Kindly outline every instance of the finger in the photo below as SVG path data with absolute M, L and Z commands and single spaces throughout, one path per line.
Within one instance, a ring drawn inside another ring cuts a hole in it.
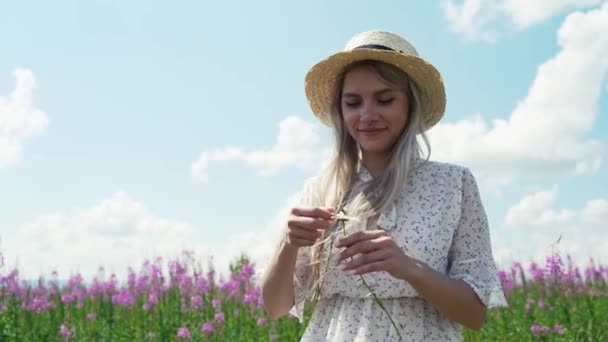
M 331 220 L 334 213 L 327 208 L 313 207 L 295 207 L 297 208 L 292 208 L 291 213 L 296 216 L 301 216 L 314 218 L 318 218 L 326 220 Z
M 373 252 L 366 254 L 361 255 L 353 260 L 349 262 L 342 265 L 340 269 L 347 271 L 347 270 L 356 269 L 365 265 L 376 262 L 384 260 L 389 258 L 391 254 L 390 251 L 384 250 L 378 250 Z
M 313 242 L 320 237 L 321 237 L 321 231 L 317 230 L 299 229 L 295 229 L 289 231 L 288 235 L 291 237 L 313 241 Z
M 303 247 L 310 246 L 314 244 L 314 241 L 308 240 L 309 239 L 304 239 L 293 237 L 288 237 L 287 239 L 289 244 L 296 247 Z
M 356 275 L 368 273 L 378 271 L 382 271 L 386 270 L 386 259 L 384 260 L 378 261 L 366 264 L 354 269 L 350 271 L 351 273 Z
M 323 219 L 307 217 L 296 216 L 292 216 L 288 221 L 288 227 L 295 229 L 306 229 L 308 230 L 327 229 L 331 226 L 331 222 Z
M 374 230 L 372 231 L 362 231 L 356 232 L 345 237 L 340 239 L 336 245 L 336 247 L 347 247 L 359 241 L 374 239 L 387 234 L 384 230 Z
M 377 250 L 382 246 L 378 244 L 382 239 L 376 238 L 378 239 L 359 241 L 351 245 L 341 252 L 339 255 L 338 261 L 340 261 L 359 254 L 366 254 Z

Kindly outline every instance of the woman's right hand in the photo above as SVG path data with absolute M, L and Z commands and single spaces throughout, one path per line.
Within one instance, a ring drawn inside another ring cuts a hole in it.
M 285 239 L 288 244 L 296 248 L 308 246 L 312 245 L 322 236 L 322 232 L 330 227 L 333 222 L 333 215 L 336 211 L 332 208 L 308 207 L 296 207 L 291 209 L 291 214 L 287 224 L 287 230 L 285 235 Z

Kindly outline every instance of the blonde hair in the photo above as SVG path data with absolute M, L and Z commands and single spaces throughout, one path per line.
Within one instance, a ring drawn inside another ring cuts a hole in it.
M 426 161 L 430 155 L 430 144 L 425 133 L 424 121 L 422 119 L 419 92 L 415 84 L 405 72 L 389 64 L 380 61 L 364 60 L 348 65 L 337 78 L 334 94 L 334 99 L 330 116 L 334 130 L 335 141 L 333 154 L 327 166 L 319 176 L 319 182 L 316 191 L 321 205 L 335 208 L 339 210 L 348 206 L 348 215 L 358 218 L 361 229 L 375 227 L 378 215 L 393 203 L 405 185 L 409 174 L 424 153 L 416 138 L 420 134 L 428 151 Z M 405 92 L 409 100 L 409 113 L 404 130 L 395 144 L 386 168 L 382 174 L 367 182 L 355 182 L 361 152 L 356 142 L 349 134 L 344 123 L 341 109 L 342 91 L 346 74 L 352 70 L 361 67 L 369 68 L 390 86 Z M 312 247 L 311 260 L 311 277 L 308 283 L 308 289 L 312 295 L 312 301 L 315 302 L 319 299 L 322 277 L 320 273 L 323 245 L 335 228 L 324 231 L 321 242 Z

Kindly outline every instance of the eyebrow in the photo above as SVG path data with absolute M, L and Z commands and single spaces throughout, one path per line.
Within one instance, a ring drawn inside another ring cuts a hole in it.
M 373 93 L 376 95 L 380 95 L 391 92 L 396 91 L 395 89 L 389 88 L 384 88 Z M 361 96 L 359 94 L 350 92 L 347 92 L 342 94 L 343 97 L 357 97 Z

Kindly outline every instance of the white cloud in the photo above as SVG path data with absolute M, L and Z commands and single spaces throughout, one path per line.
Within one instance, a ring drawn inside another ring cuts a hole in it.
M 66 278 L 73 274 L 80 272 L 86 280 L 90 280 L 102 265 L 107 273 L 114 272 L 121 279 L 125 279 L 128 266 L 137 270 L 145 259 L 151 260 L 160 256 L 166 260 L 173 259 L 181 255 L 183 251 L 192 251 L 205 269 L 210 258 L 218 274 L 227 274 L 230 263 L 243 253 L 257 264 L 256 271 L 261 274 L 271 257 L 282 236 L 282 232 L 291 207 L 298 194 L 292 195 L 269 223 L 262 230 L 237 233 L 224 242 L 214 243 L 204 240 L 204 236 L 197 233 L 195 227 L 186 222 L 162 218 L 152 212 L 143 204 L 133 199 L 124 192 L 118 192 L 90 207 L 73 209 L 69 211 L 45 214 L 17 228 L 14 235 L 3 236 L 0 251 L 6 263 L 5 272 L 7 268 L 18 267 L 22 279 L 34 279 L 40 276 L 49 276 L 55 269 L 61 278 Z
M 551 209 L 557 199 L 558 187 L 554 186 L 550 191 L 540 191 L 524 197 L 516 204 L 507 210 L 505 222 L 510 226 L 561 226 L 573 223 L 578 217 L 577 212 L 567 209 L 557 210 Z
M 582 218 L 582 222 L 588 224 L 604 225 L 608 225 L 608 200 L 602 199 L 598 199 L 587 202 L 584 208 L 581 213 Z M 608 226 L 606 228 L 608 231 Z
M 263 230 L 240 233 L 232 236 L 226 249 L 233 251 L 233 254 L 238 255 L 242 252 L 249 256 L 257 265 L 256 270 L 260 275 L 263 273 L 284 234 L 286 227 L 285 225 L 289 216 L 290 209 L 295 203 L 298 193 L 295 193 L 286 200 L 284 205 L 277 212 L 277 213 L 266 226 Z
M 497 39 L 499 29 L 503 28 L 503 21 L 507 21 L 518 30 L 522 30 L 528 27 L 541 22 L 551 17 L 572 9 L 594 7 L 600 4 L 602 0 L 537 0 L 533 1 L 521 0 L 465 0 L 458 3 L 453 0 L 443 0 L 442 5 L 444 15 L 451 30 L 470 40 L 492 42 Z
M 608 72 L 608 35 L 608 3 L 602 7 L 585 13 L 576 13 L 568 16 L 558 31 L 560 50 L 555 56 L 540 66 L 527 95 L 515 108 L 508 119 L 496 119 L 490 124 L 479 114 L 471 118 L 453 123 L 441 123 L 429 131 L 435 159 L 464 163 L 497 180 L 497 184 L 504 185 L 516 177 L 557 173 L 590 173 L 599 170 L 604 145 L 599 141 L 584 137 L 592 128 L 597 116 L 597 109 L 602 88 Z
M 144 255 L 149 257 L 179 254 L 185 248 L 192 247 L 202 251 L 207 248 L 202 244 L 192 246 L 193 227 L 188 223 L 161 218 L 151 212 L 143 205 L 122 192 L 118 192 L 90 207 L 73 209 L 69 212 L 62 212 L 45 214 L 36 219 L 17 228 L 16 234 L 3 237 L 2 252 L 9 266 L 18 266 L 23 278 L 36 277 L 40 275 L 49 275 L 52 270 L 58 270 L 60 276 L 65 277 L 79 271 L 88 277 L 95 273 L 98 267 L 102 266 L 119 274 L 126 271 L 127 266 L 137 267 L 143 260 Z M 19 265 L 10 265 L 16 261 Z
M 552 248 L 564 255 L 569 253 L 577 264 L 586 264 L 591 257 L 607 262 L 608 256 L 608 199 L 593 199 L 586 202 L 581 209 L 563 208 L 556 208 L 559 195 L 559 188 L 555 185 L 551 190 L 540 191 L 524 196 L 515 204 L 507 210 L 503 232 L 508 232 L 510 239 L 513 243 L 496 238 L 496 243 L 501 253 L 501 257 L 507 254 L 506 251 L 513 251 L 520 259 L 527 257 L 539 261 L 543 261 L 545 256 L 552 252 Z
M 442 5 L 445 17 L 452 31 L 461 34 L 467 39 L 477 41 L 494 42 L 497 38 L 497 31 L 487 27 L 494 22 L 499 14 L 499 9 L 497 5 L 497 1 L 477 0 L 464 0 L 459 6 L 453 1 L 442 1 Z
M 548 18 L 568 10 L 576 8 L 583 8 L 594 7 L 600 4 L 602 0 L 538 0 L 534 1 L 518 0 L 503 0 L 500 6 L 505 15 L 508 15 L 517 29 L 524 29 L 530 26 L 541 22 Z
M 272 148 L 264 150 L 249 150 L 243 147 L 229 147 L 203 152 L 193 165 L 191 171 L 193 176 L 200 181 L 208 181 L 207 168 L 211 162 L 222 161 L 241 161 L 258 169 L 259 173 L 266 176 L 274 174 L 285 168 L 296 168 L 304 170 L 316 170 L 327 153 L 326 148 L 322 146 L 317 124 L 308 122 L 294 116 L 290 116 L 284 119 L 279 125 L 279 130 L 276 142 Z
M 39 109 L 34 107 L 32 101 L 32 95 L 35 84 L 35 78 L 31 70 L 25 69 L 16 69 L 13 73 L 16 83 L 15 88 L 7 99 L 0 97 L 0 168 L 12 165 L 16 163 L 20 160 L 24 142 L 29 138 L 40 134 L 44 131 L 49 121 L 45 113 Z

